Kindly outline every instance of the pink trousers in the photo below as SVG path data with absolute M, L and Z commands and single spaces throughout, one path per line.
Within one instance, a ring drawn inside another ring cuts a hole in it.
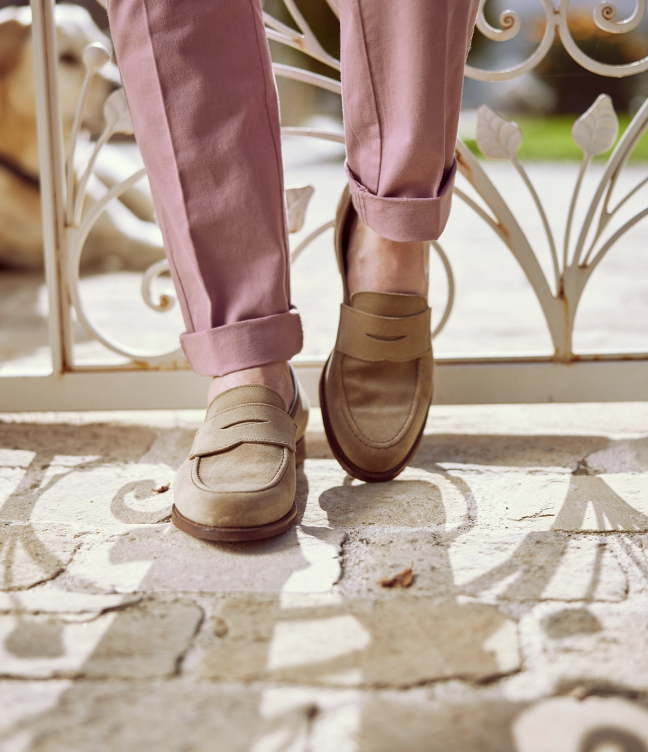
M 135 131 L 149 178 L 170 266 L 187 329 L 180 340 L 191 367 L 199 374 L 214 376 L 293 357 L 303 347 L 300 317 L 290 301 L 290 273 L 284 202 L 278 101 L 259 0 L 108 0 L 112 36 Z M 464 68 L 479 0 L 340 0 L 342 85 L 348 177 L 356 210 L 364 222 L 383 237 L 401 241 L 431 240 L 439 237 L 448 218 L 456 164 L 454 159 Z

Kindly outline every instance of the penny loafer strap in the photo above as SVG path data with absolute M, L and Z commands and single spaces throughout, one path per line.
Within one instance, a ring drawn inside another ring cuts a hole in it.
M 295 452 L 297 425 L 287 413 L 280 409 L 264 403 L 250 403 L 223 410 L 206 421 L 196 434 L 189 459 L 211 455 L 231 449 L 243 443 L 277 445 Z
M 431 309 L 428 308 L 420 313 L 409 316 L 397 317 L 385 317 L 366 313 L 342 303 L 336 346 L 336 350 L 354 358 L 367 362 L 390 361 L 400 362 L 418 359 L 431 351 Z

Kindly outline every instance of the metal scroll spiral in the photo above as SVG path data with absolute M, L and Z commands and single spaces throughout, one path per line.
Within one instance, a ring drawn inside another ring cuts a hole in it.
M 98 326 L 87 313 L 79 290 L 80 278 L 80 260 L 85 242 L 91 229 L 110 201 L 120 196 L 147 175 L 143 168 L 125 180 L 111 187 L 101 199 L 91 204 L 89 209 L 84 213 L 84 206 L 89 184 L 99 152 L 115 133 L 132 135 L 133 131 L 124 93 L 121 88 L 109 95 L 104 107 L 105 128 L 96 143 L 87 165 L 77 184 L 74 166 L 74 157 L 85 107 L 93 78 L 101 68 L 108 64 L 111 56 L 109 50 L 101 43 L 93 43 L 86 48 L 83 56 L 86 72 L 73 124 L 69 147 L 69 157 L 67 167 L 67 196 L 65 219 L 68 252 L 67 261 L 67 285 L 71 301 L 79 321 L 89 334 L 110 350 L 135 362 L 155 366 L 166 365 L 177 366 L 185 361 L 181 349 L 177 348 L 172 351 L 160 354 L 130 348 L 115 340 Z M 152 284 L 158 276 L 168 270 L 167 262 L 158 262 L 147 271 L 143 278 L 142 293 L 146 304 L 154 310 L 161 311 L 167 310 L 175 303 L 175 295 L 166 294 L 155 300 L 152 291 Z
M 559 39 L 570 56 L 584 68 L 599 75 L 611 77 L 622 77 L 634 75 L 648 70 L 648 56 L 634 62 L 618 65 L 604 64 L 586 55 L 576 43 L 570 30 L 568 19 L 572 0 L 540 0 L 546 19 L 545 31 L 537 47 L 525 60 L 511 67 L 492 70 L 488 70 L 466 65 L 466 77 L 481 81 L 502 81 L 516 78 L 536 68 L 546 56 L 559 35 Z M 616 34 L 627 33 L 636 29 L 646 14 L 648 0 L 636 0 L 634 12 L 627 19 L 617 20 L 617 8 L 614 2 L 602 2 L 593 11 L 593 20 L 597 27 L 604 31 Z M 518 14 L 510 10 L 504 11 L 499 18 L 500 29 L 495 28 L 488 23 L 485 17 L 485 6 L 489 0 L 481 0 L 477 18 L 477 29 L 487 38 L 496 42 L 503 42 L 514 38 L 519 34 L 522 24 Z

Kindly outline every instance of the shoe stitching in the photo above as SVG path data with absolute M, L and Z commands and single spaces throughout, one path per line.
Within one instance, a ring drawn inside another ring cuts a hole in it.
M 259 489 L 243 490 L 239 491 L 235 490 L 217 490 L 209 488 L 200 476 L 199 467 L 201 458 L 196 458 L 195 475 L 203 486 L 202 488 L 193 482 L 195 486 L 201 491 L 214 494 L 216 493 L 229 494 L 244 494 L 251 495 L 265 492 L 273 488 L 279 483 L 281 479 L 275 481 L 283 467 L 284 470 L 283 476 L 288 468 L 288 464 L 286 454 L 289 450 L 283 447 L 283 453 L 282 458 L 278 468 L 270 480 L 266 485 Z M 194 472 L 192 467 L 192 483 Z
M 341 353 L 342 359 L 337 370 L 338 381 L 341 385 L 341 390 L 344 397 L 344 403 L 342 413 L 349 428 L 358 441 L 368 448 L 375 449 L 388 449 L 398 444 L 409 430 L 411 426 L 410 418 L 415 411 L 415 406 L 418 401 L 416 398 L 418 391 L 420 380 L 420 359 L 417 359 L 417 372 L 414 393 L 414 399 L 412 400 L 408 414 L 401 428 L 393 438 L 386 442 L 373 442 L 369 445 L 365 441 L 373 441 L 363 433 L 353 418 L 348 402 L 344 380 L 342 376 L 342 366 L 343 358 L 348 357 Z M 347 410 L 349 414 L 347 418 Z M 350 422 L 349 417 L 353 423 Z
M 388 481 L 393 479 L 405 469 L 411 460 L 420 442 L 427 422 L 424 421 L 414 443 L 406 456 L 395 466 L 389 470 L 376 472 L 364 470 L 351 461 L 346 455 L 340 446 L 330 423 L 327 406 L 325 390 L 325 370 L 320 381 L 320 390 L 323 418 L 326 435 L 335 456 L 345 470 L 345 465 L 354 472 L 350 473 L 360 480 Z M 429 411 L 430 403 L 426 412 L 426 418 Z
M 219 417 L 231 412 L 240 410 L 241 408 L 251 406 L 256 407 L 260 406 L 267 407 L 274 411 L 288 416 L 296 426 L 296 422 L 291 414 L 286 412 L 280 408 L 268 403 L 244 403 L 217 411 L 210 417 L 205 419 L 201 427 L 197 432 L 198 433 L 206 427 L 208 423 L 212 423 Z M 268 422 L 264 419 L 258 419 L 260 420 L 244 418 L 237 422 Z M 223 427 L 226 428 L 232 425 L 236 425 L 236 420 L 235 422 Z

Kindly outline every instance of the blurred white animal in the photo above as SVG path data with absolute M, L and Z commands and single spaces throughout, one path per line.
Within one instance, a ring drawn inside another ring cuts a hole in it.
M 33 269 L 43 265 L 36 112 L 31 31 L 31 10 L 27 7 L 9 7 L 0 11 L 0 266 Z M 84 264 L 117 257 L 117 266 L 124 268 L 144 268 L 164 256 L 160 231 L 154 223 L 153 205 L 146 180 L 109 205 L 89 235 L 82 257 Z M 55 7 L 56 30 L 58 43 L 58 69 L 64 142 L 68 143 L 77 104 L 85 73 L 82 57 L 85 47 L 91 42 L 100 42 L 111 50 L 110 42 L 93 21 L 89 13 L 81 6 L 60 4 Z M 130 176 L 142 164 L 128 155 L 128 149 L 110 145 L 103 149 L 88 188 L 86 204 L 98 200 L 114 184 Z M 83 128 L 94 134 L 103 129 L 103 108 L 106 98 L 120 85 L 118 69 L 111 61 L 96 76 L 91 87 L 84 115 Z M 77 173 L 82 170 L 89 155 L 90 143 L 82 143 L 75 158 Z

